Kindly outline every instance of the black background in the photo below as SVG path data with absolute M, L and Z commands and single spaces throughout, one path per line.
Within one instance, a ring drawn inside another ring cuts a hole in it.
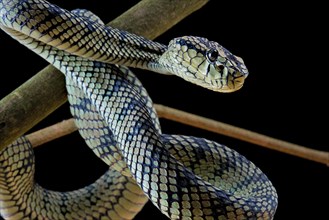
M 231 94 L 220 94 L 200 88 L 175 77 L 169 77 L 138 70 L 134 70 L 147 89 L 155 103 L 159 103 L 235 125 L 277 138 L 316 149 L 328 151 L 327 133 L 328 115 L 327 99 L 328 61 L 321 56 L 324 51 L 324 30 L 328 28 L 324 23 L 324 15 L 321 11 L 322 5 L 300 3 L 289 6 L 282 2 L 252 3 L 239 4 L 233 1 L 211 1 L 204 7 L 178 24 L 156 40 L 166 44 L 173 38 L 184 35 L 196 35 L 205 37 L 218 42 L 235 54 L 243 58 L 249 70 L 250 74 L 241 90 Z M 226 137 L 165 120 L 161 120 L 163 132 L 199 136 L 214 140 L 238 151 L 256 164 L 269 178 L 277 190 L 279 197 L 279 205 L 275 219 L 325 219 L 328 215 L 328 167 L 323 165 Z M 42 186 L 57 190 L 72 190 L 92 182 L 104 172 L 107 168 L 86 146 L 77 133 L 36 148 L 36 179 Z M 0 97 L 3 97 L 44 67 L 47 63 L 0 31 L 1 76 Z M 52 1 L 67 9 L 84 8 L 91 10 L 106 22 L 116 17 L 138 1 L 127 0 L 119 1 L 112 0 L 96 1 L 58 1 Z M 37 126 L 35 130 L 70 117 L 67 103 Z M 149 202 L 136 219 L 152 218 L 167 219 Z

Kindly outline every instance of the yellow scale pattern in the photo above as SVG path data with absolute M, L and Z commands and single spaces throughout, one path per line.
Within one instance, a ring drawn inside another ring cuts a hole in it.
M 97 61 L 103 61 L 153 70 L 163 73 L 175 74 L 187 80 L 207 88 L 219 91 L 234 91 L 241 87 L 248 72 L 241 60 L 216 43 L 197 37 L 185 37 L 172 40 L 168 47 L 125 32 L 103 26 L 97 17 L 86 11 L 69 12 L 42 0 L 1 0 L 0 5 L 0 27 L 14 38 L 38 54 L 59 69 L 65 74 L 71 112 L 75 119 L 81 135 L 89 146 L 111 169 L 93 184 L 77 191 L 64 193 L 45 190 L 33 182 L 33 156 L 30 145 L 23 137 L 19 139 L 0 154 L 0 168 L 4 174 L 0 178 L 0 208 L 1 215 L 7 219 L 130 219 L 142 208 L 148 197 L 161 212 L 172 219 L 272 219 L 277 206 L 277 196 L 274 188 L 266 176 L 253 164 L 237 152 L 214 142 L 194 137 L 162 134 L 157 116 L 152 106 L 152 102 L 142 85 L 134 75 L 126 68 Z M 190 71 L 186 76 L 181 73 L 180 69 Z M 31 161 L 24 166 L 24 161 Z M 20 151 L 29 153 L 23 155 Z M 25 171 L 30 169 L 30 175 Z

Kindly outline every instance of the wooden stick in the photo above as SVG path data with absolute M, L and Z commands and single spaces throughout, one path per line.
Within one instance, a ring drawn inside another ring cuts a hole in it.
M 302 146 L 291 143 L 270 137 L 254 132 L 217 121 L 196 115 L 175 109 L 161 105 L 155 104 L 155 107 L 159 117 L 171 120 L 203 129 L 235 138 L 274 150 L 300 157 L 306 159 L 325 164 L 329 167 L 329 152 L 325 152 L 307 148 Z M 35 147 L 52 140 L 71 133 L 77 130 L 77 129 L 72 118 L 28 135 L 26 136 L 31 142 L 33 147 Z
M 30 142 L 33 147 L 37 147 L 41 145 L 56 139 L 72 133 L 77 130 L 77 128 L 74 122 L 73 118 L 66 120 L 63 121 L 50 126 L 39 130 L 30 134 L 26 135 Z
M 7 96 L 0 101 L 0 151 L 6 146 L 22 135 L 60 106 L 67 101 L 64 78 L 63 74 L 52 66 L 48 66 Z M 191 0 L 187 1 L 175 0 L 171 1 L 165 0 L 143 0 L 114 21 L 110 23 L 111 26 L 127 30 L 141 35 L 147 38 L 152 39 L 158 36 L 170 28 L 185 17 L 201 7 L 209 1 L 207 0 Z
M 325 152 L 308 148 L 281 140 L 277 139 L 254 132 L 217 121 L 196 115 L 161 105 L 154 105 L 160 118 L 163 118 L 178 122 L 199 128 L 221 134 L 241 140 L 264 147 L 282 152 L 303 158 L 325 164 L 329 167 L 329 152 Z

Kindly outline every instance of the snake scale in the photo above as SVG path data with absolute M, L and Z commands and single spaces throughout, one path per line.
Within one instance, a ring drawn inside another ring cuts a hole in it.
M 0 153 L 0 215 L 7 219 L 132 219 L 149 199 L 164 215 L 172 219 L 273 219 L 277 206 L 277 195 L 275 189 L 264 173 L 245 157 L 227 147 L 206 139 L 188 136 L 162 134 L 159 121 L 150 98 L 142 84 L 127 67 L 135 67 L 178 76 L 190 82 L 215 91 L 231 92 L 241 88 L 248 72 L 241 58 L 235 56 L 219 44 L 200 37 L 187 37 L 175 38 L 166 46 L 120 30 L 105 26 L 97 16 L 86 10 L 78 10 L 68 11 L 42 0 L 0 0 L 0 27 L 12 37 L 45 59 L 61 71 L 65 76 L 71 112 L 81 135 L 93 152 L 109 166 L 109 170 L 94 183 L 81 189 L 69 192 L 58 192 L 45 189 L 34 182 L 34 158 L 31 143 L 22 136 Z

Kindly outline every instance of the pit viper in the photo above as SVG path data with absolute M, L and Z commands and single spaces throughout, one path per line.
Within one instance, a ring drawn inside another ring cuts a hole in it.
M 163 134 L 152 101 L 141 83 L 127 67 L 135 67 L 163 73 L 176 75 L 190 82 L 215 91 L 232 92 L 241 88 L 249 72 L 241 59 L 217 43 L 204 38 L 188 36 L 172 39 L 167 46 L 124 31 L 108 27 L 95 15 L 89 11 L 80 9 L 69 11 L 43 0 L 0 0 L 0 25 L 1 29 L 56 67 L 65 75 L 66 85 L 71 112 L 81 135 L 93 152 L 109 166 L 109 170 L 94 183 L 81 189 L 69 192 L 58 192 L 45 189 L 34 182 L 34 158 L 31 144 L 23 135 L 0 153 L 0 215 L 7 219 L 132 219 L 149 199 L 164 215 L 172 219 L 273 219 L 277 206 L 277 193 L 271 182 L 261 170 L 243 156 L 231 149 L 218 143 L 201 138 L 189 136 Z

